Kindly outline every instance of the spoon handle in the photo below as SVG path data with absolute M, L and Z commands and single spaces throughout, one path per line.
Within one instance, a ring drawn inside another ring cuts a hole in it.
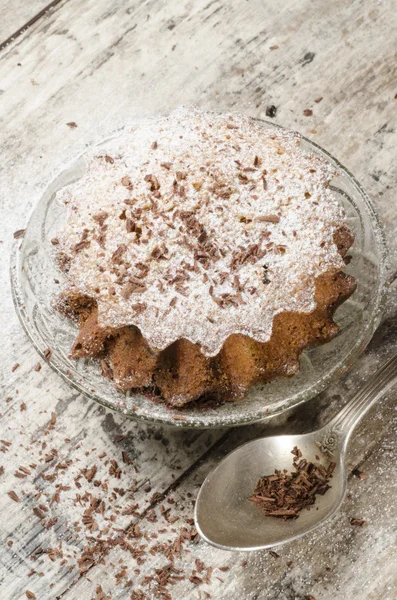
M 355 427 L 361 419 L 375 402 L 393 385 L 397 379 L 397 355 L 395 355 L 378 370 L 357 393 L 351 400 L 332 420 L 325 428 L 325 433 L 319 445 L 323 452 L 332 455 L 335 448 L 338 444 L 346 445 Z

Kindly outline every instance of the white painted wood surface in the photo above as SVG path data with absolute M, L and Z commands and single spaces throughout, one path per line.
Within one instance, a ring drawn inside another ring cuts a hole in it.
M 27 27 L 29 23 L 42 13 L 47 7 L 51 8 L 52 0 L 31 0 L 27 1 L 11 2 L 7 0 L 0 0 L 0 44 L 3 44 L 22 29 Z
M 160 551 L 139 566 L 129 553 L 116 548 L 84 577 L 79 576 L 76 561 L 87 542 L 87 527 L 69 539 L 74 520 L 79 523 L 86 508 L 73 501 L 79 490 L 73 480 L 83 470 L 98 464 L 97 477 L 109 479 L 109 492 L 101 492 L 111 512 L 113 487 L 135 488 L 112 504 L 138 504 L 137 514 L 144 515 L 155 492 L 166 495 L 152 499 L 157 514 L 164 503 L 179 520 L 173 524 L 153 523 L 137 515 L 118 515 L 112 527 L 123 528 L 138 520 L 149 536 L 166 527 L 160 538 L 175 539 L 185 517 L 190 518 L 198 485 L 222 453 L 264 430 L 288 431 L 306 429 L 332 416 L 383 358 L 390 356 L 396 346 L 397 328 L 392 319 L 397 313 L 392 291 L 385 321 L 369 349 L 353 370 L 319 398 L 270 424 L 236 430 L 224 441 L 224 431 L 184 432 L 136 425 L 87 401 L 65 385 L 45 364 L 35 372 L 38 358 L 22 331 L 12 308 L 7 265 L 14 230 L 25 227 L 30 210 L 55 172 L 73 155 L 136 115 L 165 111 L 181 103 L 194 102 L 205 108 L 236 109 L 264 118 L 268 105 L 277 106 L 276 122 L 300 130 L 334 154 L 357 176 L 374 200 L 385 223 L 392 261 L 397 271 L 396 207 L 394 191 L 396 180 L 396 15 L 393 1 L 294 0 L 281 4 L 263 0 L 210 1 L 120 0 L 110 3 L 103 0 L 66 0 L 47 13 L 0 53 L 0 129 L 1 273 L 2 307 L 0 322 L 2 332 L 0 438 L 12 444 L 0 446 L 1 483 L 0 500 L 0 598 L 21 600 L 28 589 L 40 599 L 90 600 L 97 597 L 97 584 L 113 598 L 129 598 L 132 588 L 148 591 L 141 579 L 168 560 Z M 396 389 L 368 416 L 353 441 L 349 459 L 351 469 L 358 465 L 369 475 L 365 482 L 350 476 L 349 487 L 352 497 L 330 524 L 297 543 L 278 550 L 280 559 L 263 552 L 248 556 L 212 550 L 202 542 L 187 545 L 176 566 L 191 575 L 197 557 L 214 568 L 209 585 L 179 582 L 167 588 L 173 599 L 207 598 L 265 600 L 314 597 L 318 600 L 357 598 L 365 600 L 393 600 L 397 597 L 395 480 L 396 472 Z M 115 560 L 128 564 L 126 579 L 133 579 L 133 588 L 114 587 Z M 116 459 L 123 471 L 120 481 L 109 475 L 102 452 Z M 32 511 L 39 503 L 50 506 L 44 520 L 59 519 L 49 530 Z M 49 505 L 59 482 L 73 489 L 61 491 L 61 502 Z M 368 520 L 367 528 L 353 529 L 348 521 L 351 516 Z M 99 490 L 82 476 L 82 494 Z M 14 475 L 21 464 L 32 472 L 23 480 Z M 43 470 L 44 474 L 59 473 L 54 483 L 36 475 Z M 44 460 L 54 447 L 60 454 L 52 463 Z M 130 466 L 122 462 L 122 449 L 133 459 Z M 40 547 L 48 550 L 32 561 L 32 553 Z M 61 544 L 63 557 L 47 551 Z M 14 489 L 21 501 L 16 503 L 6 493 Z M 55 466 L 70 459 L 72 463 L 66 470 Z M 47 428 L 53 412 L 57 415 L 54 428 Z M 302 115 L 305 108 L 313 109 L 312 117 Z M 75 130 L 66 126 L 71 120 L 79 125 Z M 38 499 L 35 484 L 43 491 Z M 230 571 L 216 570 L 227 565 Z

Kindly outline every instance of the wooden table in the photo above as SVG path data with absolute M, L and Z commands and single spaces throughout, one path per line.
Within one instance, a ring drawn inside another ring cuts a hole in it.
M 371 411 L 354 436 L 349 453 L 349 493 L 339 514 L 316 532 L 271 553 L 238 554 L 215 550 L 196 538 L 191 519 L 197 488 L 221 456 L 244 441 L 265 432 L 306 431 L 330 418 L 384 359 L 393 354 L 397 335 L 395 292 L 391 291 L 385 318 L 369 349 L 350 372 L 317 399 L 266 424 L 227 431 L 188 431 L 139 425 L 89 402 L 67 386 L 38 356 L 24 334 L 14 312 L 9 287 L 7 265 L 14 231 L 25 227 L 30 211 L 55 173 L 72 156 L 135 116 L 168 110 L 189 101 L 206 108 L 233 109 L 264 118 L 270 109 L 276 122 L 301 131 L 337 156 L 360 180 L 373 199 L 386 226 L 392 267 L 397 271 L 396 138 L 397 91 L 396 12 L 393 0 L 291 0 L 284 2 L 253 0 L 172 0 L 55 0 L 46 6 L 47 0 L 1 2 L 0 43 L 0 122 L 2 158 L 0 163 L 1 239 L 1 370 L 2 378 L 0 464 L 0 600 L 39 599 L 92 600 L 131 598 L 261 600 L 314 598 L 318 600 L 395 600 L 397 596 L 396 494 L 397 426 L 395 388 Z M 351 526 L 351 517 L 367 520 L 365 528 Z M 106 538 L 112 538 L 114 547 L 104 552 Z M 352 475 L 354 469 L 365 472 L 367 478 Z

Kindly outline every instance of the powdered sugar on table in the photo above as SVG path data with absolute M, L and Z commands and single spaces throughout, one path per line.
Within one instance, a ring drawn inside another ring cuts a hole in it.
M 316 277 L 330 270 L 341 270 L 344 263 L 333 240 L 335 230 L 345 224 L 345 214 L 328 185 L 335 173 L 327 162 L 301 149 L 301 137 L 293 132 L 277 131 L 242 115 L 206 113 L 194 108 L 180 108 L 168 116 L 137 121 L 115 140 L 89 151 L 85 158 L 87 169 L 84 176 L 57 195 L 68 207 L 67 223 L 59 235 L 57 248 L 67 270 L 68 288 L 97 300 L 99 324 L 111 327 L 136 325 L 153 348 L 163 349 L 181 337 L 197 343 L 208 357 L 217 354 L 228 335 L 242 333 L 262 342 L 270 339 L 274 315 L 283 311 L 309 312 L 315 308 L 314 285 Z

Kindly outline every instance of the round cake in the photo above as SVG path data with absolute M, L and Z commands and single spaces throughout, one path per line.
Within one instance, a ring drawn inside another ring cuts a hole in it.
M 67 279 L 56 305 L 61 312 L 78 323 L 79 333 L 71 351 L 72 357 L 100 357 L 104 375 L 112 379 L 119 390 L 140 390 L 177 407 L 208 396 L 224 401 L 243 397 L 253 384 L 295 374 L 299 369 L 299 354 L 306 348 L 329 341 L 339 331 L 332 318 L 335 310 L 355 289 L 355 280 L 343 272 L 345 255 L 353 240 L 344 212 L 329 184 L 338 175 L 324 159 L 304 151 L 298 133 L 271 128 L 240 114 L 215 114 L 184 107 L 164 117 L 137 120 L 120 136 L 85 154 L 86 172 L 79 180 L 57 194 L 67 208 L 66 224 L 53 241 L 58 262 Z

